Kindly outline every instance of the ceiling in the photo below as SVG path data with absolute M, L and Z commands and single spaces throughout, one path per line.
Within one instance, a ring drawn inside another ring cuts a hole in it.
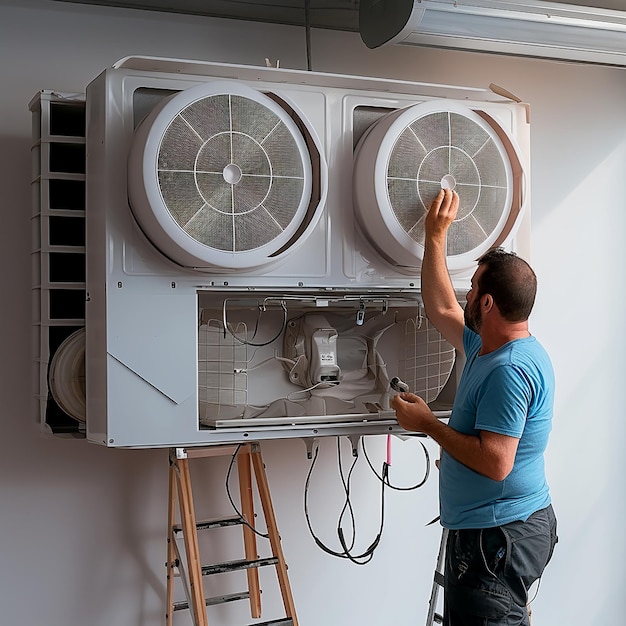
M 358 32 L 358 14 L 359 0 L 55 0 L 57 1 L 77 3 L 190 14 L 211 17 L 227 18 L 301 26 Z
M 58 2 L 72 2 L 76 3 L 189 14 L 203 16 L 257 21 L 306 27 L 359 32 L 359 0 L 54 0 Z M 563 0 L 560 3 L 624 11 L 624 0 Z M 379 0 L 391 7 L 395 0 Z M 371 3 L 376 0 L 363 0 Z

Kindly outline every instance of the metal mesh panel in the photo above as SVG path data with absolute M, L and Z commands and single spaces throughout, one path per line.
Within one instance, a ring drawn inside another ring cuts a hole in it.
M 404 230 L 409 233 L 413 230 L 419 228 L 423 220 L 426 215 L 426 211 L 423 206 L 419 201 L 417 187 L 415 180 L 388 178 L 388 190 L 389 196 L 395 199 L 395 203 L 393 207 L 395 217 L 399 222 Z M 422 229 L 421 239 L 416 239 L 423 244 L 423 231 Z M 416 238 L 420 238 L 420 234 L 416 232 Z
M 455 112 L 436 112 L 422 117 L 410 124 L 398 137 L 391 152 L 387 170 L 387 190 L 392 211 L 404 231 L 418 243 L 424 244 L 423 219 L 432 198 L 438 193 L 444 177 L 452 176 L 460 196 L 459 213 L 449 232 L 447 255 L 460 255 L 475 249 L 493 233 L 502 215 L 506 212 L 507 176 L 503 157 L 490 134 L 473 120 Z
M 198 328 L 198 390 L 200 405 L 210 404 L 217 405 L 218 409 L 222 405 L 243 405 L 247 403 L 247 376 L 246 372 L 249 360 L 246 345 L 235 339 L 234 335 L 246 337 L 247 331 L 245 324 L 239 323 L 234 329 L 233 334 L 225 332 L 221 321 L 212 319 Z
M 403 372 L 403 379 L 412 391 L 427 402 L 432 402 L 437 398 L 450 376 L 455 360 L 455 354 L 454 349 L 431 324 L 428 319 L 420 316 L 405 323 L 404 356 L 401 362 L 401 368 Z
M 160 190 L 165 205 L 175 222 L 191 237 L 202 244 L 220 251 L 241 252 L 253 250 L 271 242 L 290 226 L 296 216 L 305 192 L 305 169 L 296 140 L 280 118 L 263 104 L 242 96 L 222 94 L 201 99 L 184 108 L 170 123 L 159 146 L 158 175 Z
M 399 179 L 408 178 L 415 180 L 418 174 L 418 168 L 423 161 L 427 154 L 427 151 L 417 136 L 412 132 L 405 132 L 397 138 L 394 148 L 393 159 L 389 162 L 388 174 L 390 177 Z

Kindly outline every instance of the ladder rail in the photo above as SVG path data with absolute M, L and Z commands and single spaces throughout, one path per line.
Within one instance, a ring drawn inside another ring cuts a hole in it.
M 443 527 L 436 565 L 436 568 L 433 577 L 433 583 L 429 603 L 429 608 L 426 622 L 426 626 L 433 626 L 433 624 L 440 624 L 444 621 L 441 614 L 437 613 L 437 605 L 439 593 L 444 587 L 444 566 L 446 546 L 449 533 L 447 528 Z
M 262 458 L 258 445 L 252 452 L 252 461 L 254 468 L 262 506 L 267 525 L 267 527 L 272 553 L 279 559 L 276 568 L 282 598 L 287 617 L 291 617 L 295 626 L 298 626 L 294 601 L 292 595 L 287 572 L 287 568 L 282 549 L 280 536 L 278 530 L 270 493 L 265 467 Z
M 179 547 L 177 543 L 175 543 L 175 559 L 173 569 L 178 571 L 178 576 L 180 577 L 186 599 L 186 603 L 188 607 L 192 607 L 193 601 L 192 595 L 188 581 L 189 579 Z M 175 607 L 177 603 L 173 602 L 173 597 L 170 605 L 167 606 L 171 607 Z M 195 616 L 192 611 L 192 620 L 196 626 Z M 168 614 L 171 615 L 175 609 L 175 608 L 169 610 Z
M 191 488 L 191 483 L 188 458 L 178 459 L 175 469 L 178 480 L 177 484 L 183 537 L 187 559 L 187 570 L 191 603 L 192 615 L 194 619 L 194 626 L 209 626 L 205 608 L 205 601 L 202 578 L 195 514 L 195 510 Z
M 173 622 L 174 590 L 174 569 L 176 560 L 177 546 L 174 535 L 175 514 L 176 480 L 171 462 L 168 472 L 168 515 L 167 548 L 166 577 L 166 626 L 172 626 Z
M 248 525 L 244 525 L 243 534 L 245 558 L 251 561 L 258 558 L 258 553 L 255 534 L 253 530 L 255 521 L 252 485 L 252 475 L 250 453 L 248 449 L 237 455 L 237 463 L 241 503 L 241 512 Z M 247 572 L 247 580 L 250 593 L 250 611 L 253 618 L 261 618 L 261 606 L 259 573 L 257 568 L 249 568 Z
M 174 601 L 174 578 L 178 576 L 181 580 L 186 600 L 186 605 L 191 608 L 194 602 L 189 582 L 189 577 L 185 568 L 185 562 L 181 553 L 179 544 L 176 540 L 176 532 L 183 532 L 182 519 L 180 524 L 175 524 L 175 504 L 179 490 L 180 474 L 176 465 L 170 462 L 169 475 L 168 531 L 167 561 L 166 565 L 167 571 L 167 577 L 166 600 L 167 604 L 166 621 L 167 626 L 172 626 L 174 612 L 178 603 Z M 191 615 L 193 626 L 198 626 L 198 618 L 195 612 L 191 610 Z

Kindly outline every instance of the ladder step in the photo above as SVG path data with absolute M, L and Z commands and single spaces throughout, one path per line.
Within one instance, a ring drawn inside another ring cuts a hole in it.
M 443 622 L 443 617 L 439 614 L 435 613 L 433 622 L 437 624 L 442 624 Z
M 229 572 L 260 567 L 278 564 L 278 557 L 268 557 L 254 560 L 246 560 L 244 559 L 209 565 L 205 565 L 201 567 L 202 575 L 209 575 Z
M 247 599 L 249 599 L 250 595 L 249 591 L 242 591 L 242 592 L 213 597 L 204 599 L 206 606 L 211 606 Z M 173 602 L 173 610 L 175 611 L 189 609 L 189 605 L 187 601 Z
M 282 619 L 273 620 L 262 622 L 255 622 L 249 626 L 294 626 L 293 618 L 280 618 Z
M 236 515 L 228 517 L 213 518 L 196 522 L 196 530 L 204 530 L 239 525 L 243 523 L 244 521 L 241 516 Z M 180 524 L 176 524 L 172 526 L 173 533 L 177 533 L 182 532 L 182 528 Z
M 434 582 L 439 585 L 439 586 L 444 587 L 445 579 L 444 574 L 438 571 L 435 571 L 434 576 Z

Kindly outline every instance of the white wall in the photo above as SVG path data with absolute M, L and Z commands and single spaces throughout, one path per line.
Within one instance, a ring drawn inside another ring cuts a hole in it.
M 79 92 L 103 69 L 125 55 L 142 54 L 253 64 L 279 59 L 283 67 L 306 69 L 304 33 L 301 29 L 32 0 L 0 1 L 0 179 L 2 308 L 0 392 L 3 430 L 0 489 L 1 623 L 13 626 L 155 626 L 164 623 L 167 484 L 167 454 L 165 450 L 139 451 L 107 450 L 81 441 L 51 438 L 39 432 L 32 398 L 30 256 L 30 98 L 41 89 Z M 622 527 L 626 512 L 624 487 L 626 436 L 623 415 L 626 341 L 623 329 L 626 205 L 622 191 L 626 168 L 626 71 L 457 52 L 390 47 L 370 52 L 353 33 L 312 32 L 313 70 L 479 86 L 498 83 L 532 104 L 532 259 L 541 283 L 532 329 L 551 351 L 558 378 L 556 418 L 548 455 L 548 472 L 562 537 L 534 605 L 533 626 L 621 624 L 625 545 Z M 400 626 L 424 623 L 439 537 L 438 528 L 425 526 L 437 513 L 435 475 L 421 491 L 388 494 L 383 540 L 371 563 L 362 568 L 324 554 L 310 538 L 303 515 L 303 486 L 309 466 L 302 441 L 264 443 L 263 450 L 301 626 Z M 335 527 L 342 503 L 334 441 L 324 441 L 311 488 L 312 517 L 318 533 L 337 550 Z M 367 547 L 376 533 L 379 511 L 379 485 L 361 458 L 354 482 L 358 546 Z M 406 486 L 419 476 L 423 462 L 416 441 L 396 442 L 392 479 Z M 210 461 L 197 483 L 206 488 L 213 515 L 230 512 L 223 488 L 227 459 Z M 245 605 L 211 609 L 211 626 L 250 623 Z M 271 572 L 263 572 L 265 618 L 279 616 L 280 606 Z M 238 534 L 214 547 L 225 558 L 240 557 Z M 371 439 L 367 448 L 379 466 L 384 442 Z M 177 616 L 177 624 L 190 624 L 187 616 Z

